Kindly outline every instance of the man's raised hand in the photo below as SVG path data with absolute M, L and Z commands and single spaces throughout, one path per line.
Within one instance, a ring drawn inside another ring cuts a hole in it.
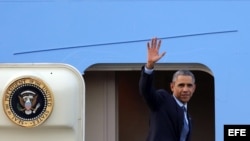
M 147 61 L 146 67 L 149 69 L 152 69 L 153 68 L 155 63 L 163 57 L 166 53 L 167 52 L 164 52 L 160 54 L 159 55 L 159 51 L 161 44 L 161 40 L 160 40 L 156 38 L 152 38 L 150 42 L 147 43 L 147 48 L 148 52 Z

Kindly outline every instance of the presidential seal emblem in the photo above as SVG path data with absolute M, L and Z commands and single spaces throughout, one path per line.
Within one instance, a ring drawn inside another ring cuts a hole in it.
M 24 127 L 35 127 L 41 124 L 49 117 L 52 112 L 54 102 L 52 93 L 48 86 L 40 79 L 36 77 L 32 77 L 28 76 L 29 77 L 25 77 L 19 78 L 10 83 L 7 87 L 3 95 L 3 106 L 5 113 L 10 120 L 16 124 L 21 126 Z

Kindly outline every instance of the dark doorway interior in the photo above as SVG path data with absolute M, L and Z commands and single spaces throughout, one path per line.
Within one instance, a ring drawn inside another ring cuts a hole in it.
M 140 71 L 116 71 L 116 86 L 118 98 L 118 131 L 119 141 L 145 141 L 147 135 L 148 127 L 149 115 L 149 111 L 147 107 L 142 98 L 139 94 L 138 87 L 138 83 L 140 75 Z M 209 74 L 205 72 L 201 71 L 192 71 L 196 77 L 196 83 L 197 87 L 192 99 L 191 100 L 188 105 L 189 110 L 193 120 L 193 137 L 192 141 L 211 141 L 215 140 L 215 123 L 214 90 L 214 78 Z M 156 88 L 163 88 L 169 91 L 169 87 L 174 71 L 156 71 L 155 84 Z

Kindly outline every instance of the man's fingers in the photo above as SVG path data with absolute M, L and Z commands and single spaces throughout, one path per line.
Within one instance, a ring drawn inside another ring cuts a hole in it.
M 165 52 L 164 52 L 160 54 L 160 58 L 161 58 L 167 53 Z
M 151 49 L 154 45 L 154 37 L 151 41 Z
M 147 44 L 147 48 L 150 49 L 150 43 L 148 42 Z
M 159 40 L 156 38 L 152 38 L 150 42 L 147 43 L 147 48 L 150 49 L 155 49 L 159 50 L 161 45 L 161 40 Z
M 157 46 L 158 51 L 161 45 L 161 40 L 159 40 Z
M 159 49 L 161 44 L 161 40 L 159 40 L 155 37 L 153 38 L 152 38 L 150 42 L 149 41 L 147 45 L 148 47 L 149 48 L 154 48 Z

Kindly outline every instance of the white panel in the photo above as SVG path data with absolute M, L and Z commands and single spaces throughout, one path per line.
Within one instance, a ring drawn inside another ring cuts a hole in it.
M 0 110 L 0 126 L 1 140 L 6 140 L 17 141 L 24 140 L 41 141 L 48 140 L 73 141 L 83 141 L 84 137 L 84 132 L 85 94 L 85 86 L 84 81 L 81 74 L 73 67 L 69 65 L 63 64 L 46 64 L 40 63 L 38 64 L 0 64 L 0 100 L 3 104 L 3 97 L 8 86 L 14 81 L 19 78 L 24 77 L 33 77 L 38 78 L 48 86 L 54 98 L 54 104 L 53 109 L 50 116 L 40 125 L 36 127 L 31 127 L 29 128 L 20 126 L 9 119 L 9 117 L 4 113 L 5 109 L 1 103 Z
M 117 132 L 116 131 L 116 108 L 115 85 L 115 73 L 113 72 L 85 72 L 84 76 L 86 83 L 86 136 L 85 140 L 88 141 L 116 141 Z

